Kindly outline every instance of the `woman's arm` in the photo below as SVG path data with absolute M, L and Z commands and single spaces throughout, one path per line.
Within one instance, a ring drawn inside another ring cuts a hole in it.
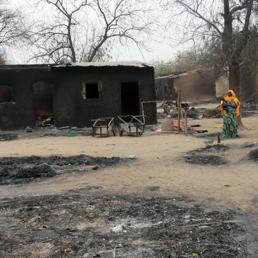
M 223 107 L 228 107 L 237 108 L 237 104 L 236 106 L 235 102 L 231 104 L 230 103 L 224 104 L 223 103 Z

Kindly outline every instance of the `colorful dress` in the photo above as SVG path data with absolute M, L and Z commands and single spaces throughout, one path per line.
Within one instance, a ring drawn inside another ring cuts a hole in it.
M 225 137 L 234 138 L 232 137 L 237 137 L 238 133 L 238 129 L 237 114 L 236 109 L 235 107 L 227 106 L 225 107 L 224 105 L 229 105 L 236 106 L 237 108 L 237 103 L 233 102 L 235 101 L 231 99 L 230 101 L 223 101 L 223 111 L 222 110 L 223 118 L 223 127 L 222 136 Z

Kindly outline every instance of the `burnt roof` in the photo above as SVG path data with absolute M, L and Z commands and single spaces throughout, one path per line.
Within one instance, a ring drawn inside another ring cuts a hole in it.
M 183 71 L 174 72 L 168 75 L 158 77 L 154 78 L 157 80 L 166 79 L 174 79 L 186 76 L 187 75 L 195 73 L 199 73 L 212 71 L 214 69 L 195 69 L 197 70 Z
M 149 67 L 147 64 L 139 62 L 84 62 L 80 63 L 76 63 L 60 64 L 54 65 L 52 66 L 56 68 L 63 67 L 61 68 L 66 67 L 135 67 L 142 68 Z
M 73 67 L 71 68 L 82 67 L 94 67 L 98 68 L 103 67 L 130 67 L 141 68 L 152 67 L 144 63 L 138 62 L 85 62 L 83 63 L 77 63 L 57 64 L 25 64 L 5 65 L 0 65 L 0 70 L 10 70 L 14 69 L 19 70 L 32 69 L 44 69 L 49 70 L 52 68 L 56 69 L 61 68 L 66 68 Z

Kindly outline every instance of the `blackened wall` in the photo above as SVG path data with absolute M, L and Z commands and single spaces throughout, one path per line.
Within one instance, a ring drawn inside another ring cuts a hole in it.
M 24 128 L 27 126 L 34 126 L 35 122 L 34 113 L 34 108 L 33 97 L 32 84 L 37 81 L 44 80 L 50 80 L 50 74 L 47 69 L 42 69 L 38 68 L 36 69 L 0 69 L 0 85 L 9 85 L 12 89 L 12 102 L 0 103 L 0 129 L 13 129 Z
M 140 100 L 145 101 L 155 100 L 154 71 L 152 67 L 111 67 L 52 67 L 51 69 L 46 66 L 45 68 L 0 69 L 0 85 L 8 85 L 12 87 L 14 103 L 0 103 L 0 129 L 13 129 L 22 128 L 35 125 L 35 115 L 33 93 L 33 84 L 40 82 L 45 82 L 53 85 L 53 106 L 55 125 L 59 127 L 64 126 L 75 126 L 82 127 L 91 125 L 91 120 L 96 118 L 114 116 L 121 114 L 121 83 L 126 82 L 139 82 L 139 92 Z M 91 99 L 83 100 L 81 92 L 82 92 L 82 82 L 92 82 L 99 81 L 102 85 L 102 91 L 99 99 Z M 151 124 L 156 123 L 156 104 L 145 106 L 145 113 L 147 116 L 146 123 Z
M 56 91 L 54 103 L 55 116 L 56 126 L 73 125 L 81 127 L 91 125 L 91 120 L 101 117 L 112 117 L 117 115 L 121 115 L 121 84 L 124 82 L 139 82 L 139 92 L 140 100 L 144 101 L 149 100 L 155 100 L 154 73 L 153 68 L 149 67 L 144 68 L 126 67 L 71 67 L 67 68 L 63 68 L 53 69 L 53 74 L 56 79 L 55 85 L 56 87 Z M 81 93 L 82 91 L 82 84 L 85 82 L 100 82 L 102 86 L 102 90 L 99 99 L 91 99 L 83 100 Z M 156 110 L 155 105 L 148 106 L 146 111 L 148 123 L 156 123 Z
M 165 76 L 163 77 L 159 77 L 155 79 L 156 95 L 156 99 L 160 101 L 167 100 L 176 100 L 177 96 L 176 94 L 176 90 L 174 86 L 174 79 L 173 79 L 169 76 Z

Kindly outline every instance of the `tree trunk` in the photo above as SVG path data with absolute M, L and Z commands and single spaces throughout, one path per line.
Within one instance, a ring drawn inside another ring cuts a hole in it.
M 241 83 L 240 66 L 238 63 L 233 63 L 229 69 L 229 85 L 230 89 L 234 90 L 238 99 L 241 99 Z M 240 117 L 237 119 L 238 127 L 241 131 L 242 130 L 246 129 L 244 125 L 243 124 L 241 114 Z
M 235 63 L 229 67 L 229 85 L 230 89 L 234 90 L 234 91 L 239 99 L 241 98 L 241 85 L 240 72 L 240 68 L 239 64 Z
M 74 42 L 73 42 L 71 29 L 72 25 L 72 16 L 67 17 L 69 18 L 68 24 L 67 27 L 67 32 L 69 44 L 70 49 L 71 53 L 71 58 L 73 63 L 76 63 L 77 62 L 76 55 L 74 47 Z

